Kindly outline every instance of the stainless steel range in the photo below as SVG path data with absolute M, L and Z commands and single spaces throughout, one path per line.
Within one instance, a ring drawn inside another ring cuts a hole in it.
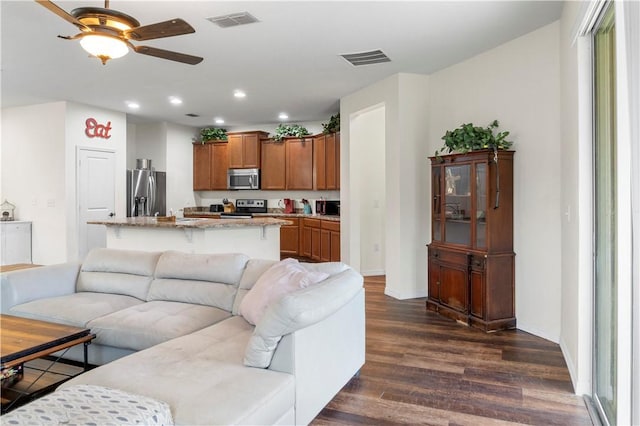
M 223 213 L 219 216 L 222 218 L 232 218 L 236 219 L 241 218 L 252 218 L 254 213 L 267 213 L 267 199 L 237 199 L 235 205 L 235 212 L 231 213 Z

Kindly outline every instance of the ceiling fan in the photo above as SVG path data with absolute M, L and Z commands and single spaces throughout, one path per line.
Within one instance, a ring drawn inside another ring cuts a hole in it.
M 162 22 L 143 26 L 134 18 L 126 14 L 113 9 L 109 9 L 109 0 L 105 0 L 105 8 L 85 7 L 75 8 L 69 13 L 64 10 L 49 0 L 35 0 L 35 1 L 62 18 L 79 28 L 81 32 L 73 36 L 57 36 L 64 39 L 71 40 L 80 39 L 80 43 L 83 48 L 106 64 L 107 60 L 124 56 L 130 49 L 138 53 L 193 65 L 200 63 L 204 58 L 147 46 L 137 46 L 132 44 L 131 40 L 142 41 L 187 34 L 195 32 L 194 28 L 182 19 L 177 18 Z

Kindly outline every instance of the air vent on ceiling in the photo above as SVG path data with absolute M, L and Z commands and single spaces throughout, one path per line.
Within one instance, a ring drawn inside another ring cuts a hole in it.
M 350 63 L 355 66 L 366 65 L 387 62 L 391 62 L 390 58 L 385 55 L 381 50 L 376 50 L 372 51 L 350 54 L 344 54 L 339 56 L 341 56 Z
M 188 113 L 184 115 L 187 115 L 185 116 L 192 117 L 199 117 L 199 115 L 194 113 Z
M 226 28 L 234 26 L 243 25 L 252 23 L 259 22 L 254 16 L 247 12 L 240 12 L 227 15 L 220 16 L 207 18 L 208 20 L 222 28 Z

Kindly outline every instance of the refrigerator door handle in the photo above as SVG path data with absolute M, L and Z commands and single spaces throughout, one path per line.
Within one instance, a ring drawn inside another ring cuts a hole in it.
M 155 203 L 156 205 L 156 189 L 155 176 L 151 173 L 149 174 L 148 187 L 149 190 L 148 195 L 148 202 L 147 206 L 148 212 L 145 213 L 148 215 L 153 215 L 156 213 L 152 211 L 156 209 Z

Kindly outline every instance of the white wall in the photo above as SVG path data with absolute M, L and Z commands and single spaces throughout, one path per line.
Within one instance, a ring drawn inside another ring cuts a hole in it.
M 32 221 L 32 231 L 33 263 L 52 264 L 78 259 L 78 230 L 76 174 L 77 166 L 76 152 L 78 147 L 113 150 L 116 154 L 116 170 L 124 170 L 126 158 L 126 118 L 125 114 L 67 102 L 59 102 L 47 104 L 2 109 L 2 195 L 19 207 L 17 219 Z M 87 118 L 95 118 L 100 125 L 111 121 L 111 139 L 89 138 L 85 133 L 85 122 Z M 125 175 L 116 173 L 116 214 L 122 216 L 125 211 L 124 195 Z
M 461 63 L 431 75 L 430 86 L 430 124 L 428 142 L 430 154 L 443 145 L 441 138 L 445 131 L 469 122 L 483 126 L 498 118 L 501 130 L 510 130 L 516 153 L 514 160 L 514 248 L 516 255 L 516 315 L 519 328 L 558 343 L 560 334 L 562 254 L 561 248 L 562 186 L 560 111 L 559 23 L 556 22 Z
M 360 242 L 361 252 L 360 271 L 364 276 L 375 275 L 383 275 L 385 271 L 385 219 L 386 215 L 385 168 L 385 110 L 384 106 L 376 106 L 369 110 L 354 114 L 350 121 L 350 143 L 353 149 L 361 153 L 358 159 L 361 165 L 359 178 L 360 196 L 360 219 L 361 228 L 368 231 L 360 233 Z
M 567 2 L 564 6 L 560 24 L 561 73 L 562 83 L 562 119 L 561 130 L 562 134 L 561 155 L 562 164 L 561 179 L 561 205 L 563 211 L 561 241 L 562 250 L 561 325 L 560 344 L 577 394 L 589 394 L 591 389 L 591 357 L 592 311 L 591 307 L 592 277 L 592 247 L 591 243 L 592 227 L 591 136 L 591 100 L 583 97 L 590 92 L 591 82 L 590 75 L 578 75 L 579 62 L 583 62 L 587 69 L 591 68 L 589 50 L 579 49 L 578 44 L 573 43 L 574 22 L 581 6 L 580 2 Z M 579 124 L 586 115 L 587 123 Z
M 196 205 L 195 197 L 193 189 L 193 150 L 192 139 L 197 135 L 197 130 L 190 127 L 172 124 L 166 124 L 166 165 L 167 179 L 167 214 L 171 208 L 175 213 L 184 207 Z
M 2 109 L 2 128 L 1 149 L 2 153 L 1 186 L 0 200 L 7 200 L 16 205 L 15 218 L 32 222 L 32 262 L 40 264 L 59 263 L 67 260 L 67 237 L 65 229 L 66 218 L 65 203 L 65 116 L 66 106 L 64 102 L 53 103 Z
M 166 171 L 168 158 L 167 153 L 167 147 L 168 143 L 167 136 L 167 123 L 163 122 L 155 123 L 136 123 L 135 128 L 134 158 L 127 158 L 127 166 L 131 169 L 136 168 L 136 159 L 151 159 L 153 169 L 160 171 Z M 193 136 L 190 131 L 188 140 L 190 143 Z
M 425 192 L 427 173 L 426 169 L 427 146 L 425 142 L 428 121 L 427 98 L 427 89 L 430 85 L 428 76 L 412 74 L 397 74 L 341 99 L 341 170 L 342 246 L 343 260 L 358 270 L 362 270 L 361 234 L 372 231 L 361 227 L 360 219 L 364 207 L 362 186 L 363 168 L 368 166 L 360 160 L 367 157 L 366 145 L 357 141 L 351 146 L 351 119 L 374 106 L 385 105 L 385 190 L 386 198 L 385 223 L 385 254 L 386 286 L 385 293 L 400 299 L 426 296 L 426 265 L 427 221 L 428 196 Z

